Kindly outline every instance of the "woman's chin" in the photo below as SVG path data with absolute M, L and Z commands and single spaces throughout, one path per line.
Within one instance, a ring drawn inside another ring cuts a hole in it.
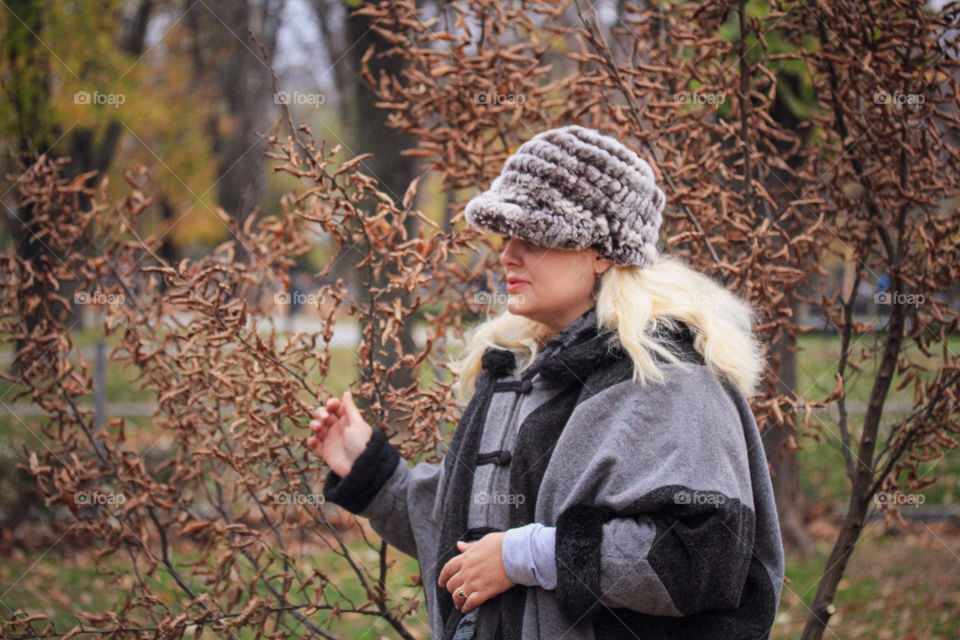
M 516 301 L 512 295 L 508 301 L 507 308 L 510 313 L 515 315 L 526 316 L 528 311 L 527 306 L 521 301 Z
M 510 302 L 512 303 L 508 303 L 507 309 L 511 314 L 525 317 L 531 320 L 538 321 L 536 310 L 532 305 L 528 304 Z

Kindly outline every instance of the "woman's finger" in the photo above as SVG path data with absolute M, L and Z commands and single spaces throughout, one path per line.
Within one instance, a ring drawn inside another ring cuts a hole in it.
M 327 437 L 329 433 L 329 428 L 325 425 L 321 425 L 318 429 L 313 430 L 313 434 L 318 443 L 322 443 Z
M 479 590 L 472 593 L 469 593 L 466 601 L 462 603 L 460 609 L 463 614 L 467 613 L 471 610 L 481 605 L 487 598 Z
M 341 416 L 343 412 L 342 404 L 340 398 L 333 396 L 328 399 L 325 406 L 327 411 L 331 414 L 337 417 Z
M 325 408 L 321 407 L 316 410 L 317 418 L 309 424 L 312 430 L 321 429 L 325 430 L 337 423 L 342 418 L 339 414 L 328 412 Z M 314 427 L 315 424 L 319 426 Z
M 347 390 L 344 394 L 342 403 L 345 409 L 345 412 L 351 424 L 358 425 L 364 423 L 363 419 L 353 401 L 351 391 Z
M 309 423 L 309 427 L 313 434 L 322 440 L 325 436 L 328 430 L 329 425 L 325 422 L 317 420 L 314 420 Z
M 349 426 L 348 420 L 344 417 L 340 417 L 328 425 L 328 430 L 332 431 L 335 430 L 342 438 L 344 430 Z
M 460 605 L 462 598 L 456 598 L 457 591 L 463 587 L 465 583 L 465 579 L 462 571 L 460 571 L 450 577 L 445 588 L 450 593 L 454 596 L 454 600 Z
M 457 556 L 448 561 L 444 566 L 441 571 L 438 579 L 438 583 L 441 588 L 446 588 L 447 581 L 455 574 L 459 571 L 462 561 L 459 556 Z

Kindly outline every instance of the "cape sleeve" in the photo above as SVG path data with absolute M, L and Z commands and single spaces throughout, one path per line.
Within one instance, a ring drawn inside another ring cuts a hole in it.
M 403 552 L 419 560 L 421 554 L 431 558 L 439 535 L 440 510 L 438 494 L 443 478 L 443 463 L 420 462 L 411 469 L 380 430 L 374 430 L 371 439 L 346 476 L 342 478 L 330 470 L 324 485 L 323 494 L 325 499 L 369 520 L 372 528 L 388 543 Z
M 682 616 L 709 610 L 737 609 L 747 579 L 755 533 L 748 455 L 739 413 L 727 392 L 704 366 L 665 365 L 668 378 L 664 384 L 650 383 L 646 389 L 630 381 L 620 382 L 584 400 L 572 414 L 554 453 L 548 489 L 557 498 L 556 543 L 557 586 L 555 593 L 561 609 L 575 620 L 589 620 L 599 612 L 601 603 L 609 607 L 626 607 L 649 615 Z

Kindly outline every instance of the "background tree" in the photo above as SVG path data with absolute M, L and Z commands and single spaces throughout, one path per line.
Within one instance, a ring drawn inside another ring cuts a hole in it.
M 211 111 L 206 126 L 213 152 L 217 157 L 217 202 L 224 209 L 241 220 L 262 203 L 266 192 L 266 172 L 263 153 L 267 148 L 266 136 L 278 115 L 273 87 L 273 72 L 262 56 L 255 41 L 250 38 L 248 30 L 252 31 L 270 59 L 276 55 L 279 28 L 285 5 L 284 0 L 269 0 L 262 2 L 247 0 L 227 0 L 217 3 L 215 10 L 205 6 L 183 5 L 183 19 L 189 30 L 189 46 L 193 68 L 192 78 L 195 88 L 210 87 L 214 89 L 211 98 L 218 101 L 222 108 Z

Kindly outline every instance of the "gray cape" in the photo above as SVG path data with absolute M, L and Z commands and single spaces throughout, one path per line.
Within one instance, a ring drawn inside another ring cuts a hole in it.
M 643 386 L 631 381 L 632 362 L 607 334 L 581 330 L 576 341 L 542 359 L 540 375 L 565 389 L 525 418 L 510 461 L 510 493 L 526 497 L 511 507 L 511 527 L 534 521 L 557 528 L 557 588 L 553 591 L 518 585 L 498 596 L 502 638 L 525 638 L 768 638 L 779 601 L 784 571 L 783 551 L 768 470 L 756 422 L 747 401 L 733 385 L 712 375 L 692 347 L 692 332 L 681 325 L 680 331 L 663 333 L 663 342 L 686 361 L 680 364 L 660 363 L 667 381 Z M 344 479 L 330 472 L 324 488 L 325 498 L 366 518 L 386 541 L 419 560 L 433 637 L 451 639 L 461 617 L 450 596 L 435 583 L 442 566 L 457 553 L 456 539 L 469 539 L 466 516 L 480 436 L 492 393 L 529 393 L 529 387 L 497 385 L 497 379 L 509 374 L 516 361 L 510 352 L 490 348 L 485 355 L 474 396 L 465 409 L 449 450 L 441 464 L 420 463 L 410 469 L 379 430 Z M 577 320 L 595 324 L 594 309 Z

